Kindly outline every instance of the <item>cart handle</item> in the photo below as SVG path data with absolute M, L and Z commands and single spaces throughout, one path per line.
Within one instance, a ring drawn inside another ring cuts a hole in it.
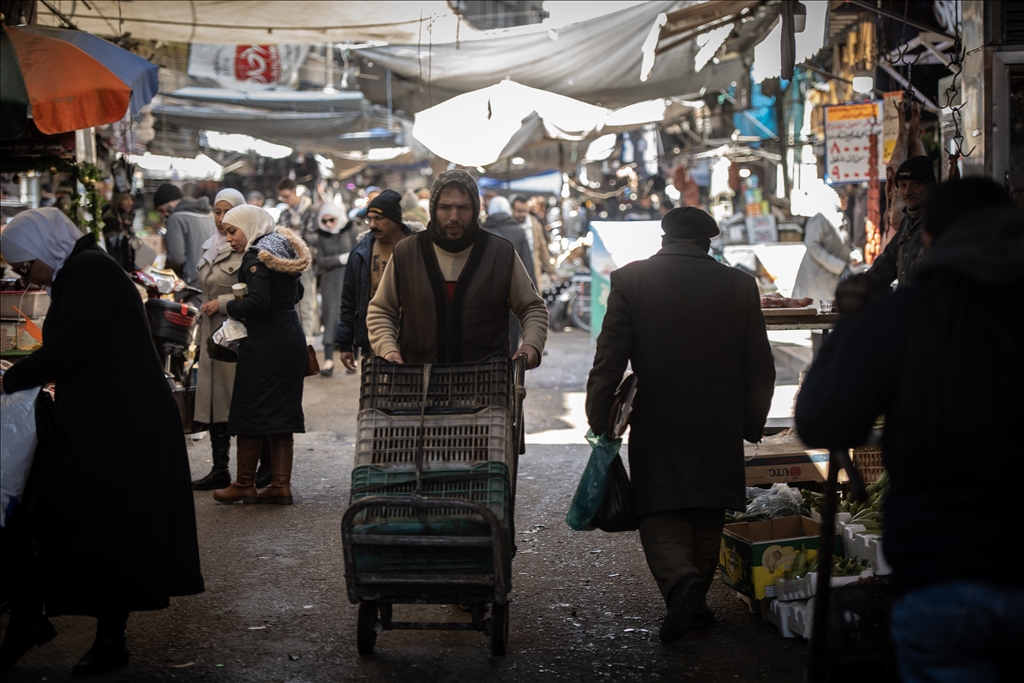
M 525 454 L 525 428 L 523 410 L 523 404 L 526 394 L 525 384 L 526 358 L 522 355 L 513 360 L 514 366 L 515 380 L 514 389 L 515 393 L 514 434 L 514 447 L 518 454 Z
M 389 496 L 371 496 L 352 503 L 345 512 L 341 524 L 344 560 L 348 597 L 352 603 L 358 603 L 358 582 L 355 569 L 352 535 L 353 522 L 356 515 L 366 508 L 373 507 L 392 507 L 413 508 L 419 510 L 430 508 L 450 509 L 460 508 L 481 516 L 491 527 L 493 543 L 494 589 L 496 603 L 502 604 L 506 602 L 509 577 L 506 570 L 505 557 L 511 559 L 509 547 L 510 540 L 502 523 L 490 509 L 480 503 L 460 498 L 437 498 L 414 495 L 405 497 Z

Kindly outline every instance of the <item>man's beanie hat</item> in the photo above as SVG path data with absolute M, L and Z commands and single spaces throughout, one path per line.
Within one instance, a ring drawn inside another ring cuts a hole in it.
M 933 164 L 929 157 L 921 155 L 908 158 L 902 163 L 896 173 L 895 177 L 895 181 L 906 180 L 918 181 L 929 185 L 934 185 L 935 179 Z
M 367 210 L 367 215 L 375 215 L 382 216 L 391 220 L 399 224 L 403 224 L 401 205 L 402 196 L 395 190 L 387 189 L 379 193 L 369 204 Z
M 711 239 L 719 234 L 719 229 L 714 219 L 707 213 L 699 208 L 691 206 L 673 208 L 664 215 L 661 221 L 663 233 L 670 238 L 680 240 Z
M 159 186 L 154 196 L 154 207 L 158 208 L 172 201 L 184 198 L 181 190 L 173 184 L 166 183 Z

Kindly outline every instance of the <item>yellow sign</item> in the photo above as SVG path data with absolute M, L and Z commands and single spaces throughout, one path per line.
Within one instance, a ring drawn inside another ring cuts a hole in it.
M 826 109 L 826 122 L 847 121 L 862 119 L 870 119 L 877 116 L 878 110 L 877 103 L 871 101 L 871 103 L 837 106 L 831 106 Z

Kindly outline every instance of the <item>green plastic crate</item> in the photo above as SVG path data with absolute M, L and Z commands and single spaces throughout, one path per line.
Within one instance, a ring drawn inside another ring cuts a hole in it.
M 423 471 L 421 494 L 429 497 L 465 499 L 485 505 L 501 520 L 507 520 L 511 499 L 508 468 L 505 463 L 491 461 L 464 468 L 427 471 Z M 415 487 L 415 471 L 399 470 L 371 465 L 359 465 L 353 470 L 351 503 L 370 496 L 409 496 Z M 395 525 L 393 530 L 377 531 L 373 533 L 419 533 L 417 525 L 421 525 L 420 517 L 408 508 L 383 507 L 366 509 L 356 517 L 356 524 Z M 441 521 L 453 522 L 468 519 L 482 523 L 487 535 L 489 527 L 480 517 L 462 508 L 424 510 L 427 519 L 438 525 Z M 469 481 L 439 481 L 443 479 L 461 475 L 473 475 L 483 477 Z M 455 535 L 477 535 L 467 533 L 468 529 L 456 525 L 451 532 Z M 430 533 L 445 534 L 450 532 L 438 530 Z M 405 525 L 403 530 L 397 525 Z
M 352 549 L 356 573 L 451 575 L 494 574 L 492 548 L 377 546 L 357 545 Z M 491 536 L 492 528 L 481 516 L 460 508 L 430 508 L 422 510 L 424 517 L 420 518 L 411 508 L 381 507 L 364 509 L 353 521 L 353 535 Z M 433 497 L 466 499 L 486 505 L 503 523 L 502 533 L 509 535 L 508 524 L 511 498 L 508 468 L 503 462 L 484 462 L 471 467 L 423 472 L 422 495 Z M 360 464 L 352 474 L 353 502 L 369 496 L 409 496 L 415 485 L 415 472 Z M 431 480 L 461 474 L 486 475 L 480 479 L 457 482 L 431 482 Z M 376 489 L 360 490 L 373 485 Z

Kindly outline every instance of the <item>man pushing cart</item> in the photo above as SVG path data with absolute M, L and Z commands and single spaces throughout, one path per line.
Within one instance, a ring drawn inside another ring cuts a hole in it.
M 518 458 L 524 443 L 522 411 L 524 370 L 539 366 L 548 330 L 547 309 L 511 244 L 480 229 L 478 222 L 480 203 L 476 183 L 467 172 L 456 170 L 442 173 L 432 187 L 428 229 L 398 243 L 367 313 L 367 331 L 375 356 L 364 363 L 351 504 L 342 521 L 348 598 L 359 605 L 358 646 L 364 657 L 372 654 L 378 631 L 393 629 L 477 629 L 490 634 L 492 654 L 505 654 L 508 625 L 507 597 L 511 587 L 515 487 Z M 472 623 L 418 623 L 393 621 L 392 604 L 459 604 L 470 608 Z M 509 361 L 509 310 L 522 323 L 523 343 Z

